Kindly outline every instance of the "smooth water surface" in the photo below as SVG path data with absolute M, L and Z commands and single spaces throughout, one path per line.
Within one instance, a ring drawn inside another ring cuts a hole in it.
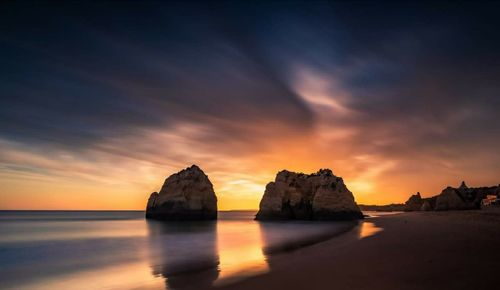
M 245 211 L 220 212 L 218 222 L 182 222 L 170 223 L 145 220 L 142 211 L 118 211 L 110 212 L 88 211 L 0 211 L 0 289 L 181 289 L 186 287 L 203 288 L 224 284 L 246 277 L 270 271 L 266 258 L 273 253 L 313 243 L 349 229 L 353 223 L 331 222 L 258 222 L 253 220 L 255 212 Z

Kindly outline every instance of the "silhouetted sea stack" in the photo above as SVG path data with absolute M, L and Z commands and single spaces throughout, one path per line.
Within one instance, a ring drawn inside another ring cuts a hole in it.
M 322 169 L 315 173 L 310 175 L 301 173 L 297 173 L 284 170 L 278 173 L 274 182 L 268 183 L 263 197 L 260 203 L 260 207 L 256 217 L 257 220 L 285 220 L 289 219 L 306 220 L 343 220 L 362 219 L 363 215 L 357 205 L 352 194 L 347 188 L 341 178 L 334 175 L 330 169 Z
M 159 193 L 153 192 L 148 201 L 146 211 L 146 218 L 150 219 L 165 220 L 213 220 L 217 219 L 217 199 L 213 189 L 213 186 L 208 177 L 197 165 L 192 166 L 168 177 L 165 181 Z

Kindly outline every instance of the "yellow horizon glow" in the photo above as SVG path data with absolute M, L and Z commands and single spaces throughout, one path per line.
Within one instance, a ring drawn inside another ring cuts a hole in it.
M 217 194 L 219 210 L 256 210 L 268 182 L 274 181 L 277 172 L 284 169 L 297 172 L 312 173 L 326 167 L 341 177 L 359 204 L 376 204 L 402 203 L 418 190 L 424 196 L 436 195 L 448 185 L 458 186 L 463 179 L 471 186 L 486 186 L 498 184 L 498 173 L 483 166 L 485 160 L 496 160 L 496 152 L 479 151 L 470 156 L 452 159 L 441 156 L 441 148 L 407 152 L 407 148 L 397 142 L 399 152 L 392 152 L 394 137 L 390 129 L 368 145 L 363 143 L 364 138 L 356 138 L 371 131 L 359 129 L 354 121 L 358 114 L 347 105 L 350 95 L 329 78 L 305 69 L 298 69 L 297 78 L 292 84 L 296 93 L 314 114 L 315 120 L 305 128 L 298 128 L 276 120 L 255 118 L 248 122 L 204 116 L 197 121 L 179 121 L 165 129 L 136 129 L 133 133 L 119 137 L 111 137 L 78 152 L 68 149 L 42 148 L 0 139 L 0 210 L 144 210 L 150 192 L 159 191 L 166 177 L 196 163 L 209 177 Z M 245 132 L 238 138 L 217 138 L 221 132 Z
M 313 132 L 309 135 L 284 134 L 273 139 L 254 152 L 238 155 L 217 150 L 212 147 L 202 148 L 190 138 L 205 129 L 191 126 L 182 126 L 177 133 L 149 132 L 144 138 L 158 144 L 180 143 L 173 153 L 170 149 L 160 150 L 152 156 L 129 156 L 122 143 L 136 144 L 143 141 L 122 139 L 114 143 L 101 144 L 101 151 L 91 152 L 91 159 L 66 152 L 56 152 L 52 154 L 37 154 L 21 148 L 14 144 L 0 142 L 0 157 L 11 165 L 20 165 L 36 169 L 25 171 L 8 170 L 8 165 L 0 173 L 0 209 L 5 210 L 144 210 L 150 192 L 159 191 L 166 177 L 196 163 L 209 177 L 217 194 L 219 210 L 256 210 L 268 182 L 274 181 L 277 172 L 284 169 L 297 172 L 312 173 L 322 168 L 330 168 L 337 176 L 341 177 L 359 204 L 377 204 L 402 203 L 418 190 L 425 196 L 435 195 L 448 185 L 458 186 L 464 178 L 470 186 L 496 185 L 496 172 L 465 172 L 468 167 L 441 160 L 390 160 L 374 154 L 353 154 L 352 145 L 345 140 L 350 133 L 334 134 Z M 191 162 L 178 161 L 174 163 L 146 161 L 161 156 L 167 156 L 178 155 Z M 320 132 L 325 132 L 324 128 L 319 128 Z M 418 171 L 413 167 L 419 165 Z
M 150 185 L 138 187 L 143 189 L 134 188 L 124 185 L 107 185 L 87 183 L 80 183 L 58 180 L 39 180 L 35 182 L 26 182 L 26 180 L 13 178 L 9 180 L 2 179 L 2 192 L 16 192 L 16 195 L 0 195 L 0 210 L 144 210 L 147 199 L 152 191 L 158 191 L 165 178 L 160 178 Z M 213 183 L 218 199 L 218 210 L 257 210 L 267 182 L 274 181 L 275 174 L 270 173 L 257 176 L 252 180 L 242 179 L 240 174 L 235 179 L 227 178 L 223 181 L 210 176 L 210 171 L 205 171 Z M 377 194 L 378 187 L 376 182 L 369 180 L 345 178 L 344 182 L 353 193 L 358 204 L 376 204 L 403 203 L 413 193 L 417 190 L 404 190 L 402 194 L 389 194 L 385 195 Z M 431 191 L 418 190 L 426 197 L 439 193 L 447 184 L 440 185 L 436 182 Z M 309 174 L 317 170 L 304 171 Z M 449 183 L 455 185 L 459 181 Z M 317 168 L 325 168 L 325 165 Z

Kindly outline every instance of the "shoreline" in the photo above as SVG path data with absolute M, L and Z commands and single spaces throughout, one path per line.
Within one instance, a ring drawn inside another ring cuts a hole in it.
M 497 249 L 500 238 L 500 210 L 471 210 L 467 211 L 432 212 L 412 212 L 368 218 L 357 227 L 343 234 L 319 243 L 295 249 L 289 252 L 274 254 L 268 257 L 269 272 L 230 284 L 220 286 L 215 289 L 240 290 L 249 289 L 327 289 L 332 287 L 338 289 L 493 289 L 498 285 L 497 276 L 500 269 L 500 253 Z M 372 223 L 382 231 L 365 237 L 359 235 L 365 223 Z

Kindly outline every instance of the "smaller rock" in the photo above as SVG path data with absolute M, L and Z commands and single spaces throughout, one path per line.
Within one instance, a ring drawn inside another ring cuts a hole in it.
M 415 193 L 417 194 L 411 196 L 405 204 L 405 211 L 420 211 L 424 201 L 421 197 L 420 192 Z
M 150 219 L 167 220 L 213 220 L 217 218 L 217 199 L 213 189 L 213 185 L 201 169 L 198 166 L 194 165 L 168 177 L 165 181 L 159 193 L 154 191 L 148 199 L 146 210 L 146 218 Z

